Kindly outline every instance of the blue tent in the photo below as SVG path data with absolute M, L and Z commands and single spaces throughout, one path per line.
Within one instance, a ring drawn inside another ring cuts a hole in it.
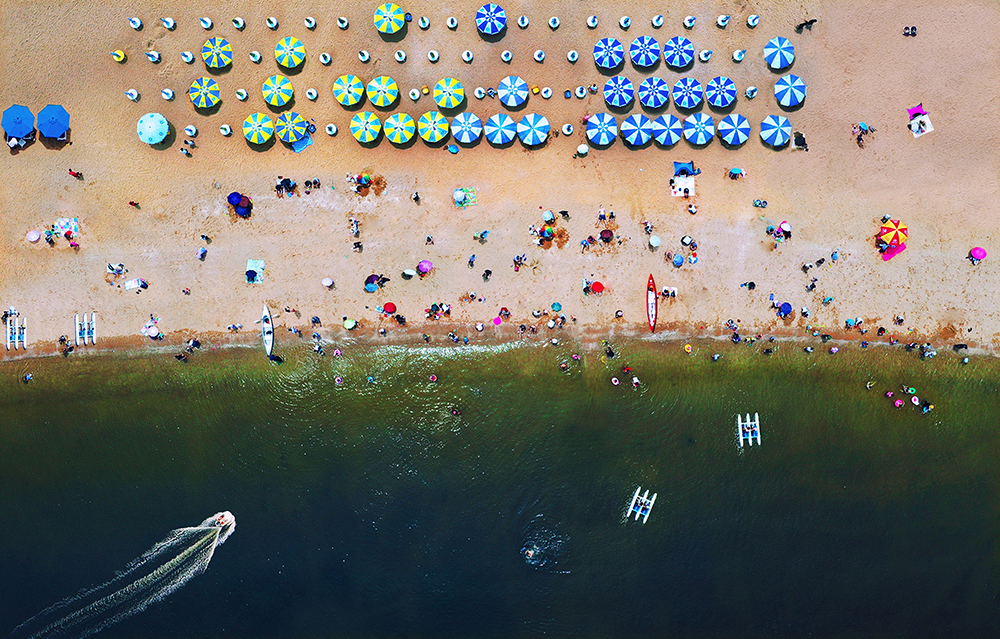
M 692 162 L 678 162 L 674 161 L 674 176 L 694 176 L 700 174 L 700 169 L 695 169 Z
M 49 104 L 41 110 L 38 116 L 38 129 L 41 135 L 50 138 L 58 138 L 66 133 L 69 128 L 70 114 L 60 105 Z
M 0 124 L 8 136 L 19 138 L 28 136 L 34 129 L 34 123 L 35 119 L 33 114 L 27 107 L 15 104 L 3 112 Z
M 485 35 L 497 35 L 507 27 L 507 17 L 503 8 L 493 2 L 480 7 L 475 16 L 475 20 L 478 30 Z
M 593 53 L 596 65 L 600 68 L 611 69 L 618 67 L 624 61 L 624 49 L 622 43 L 616 39 L 611 37 L 601 39 L 595 46 Z

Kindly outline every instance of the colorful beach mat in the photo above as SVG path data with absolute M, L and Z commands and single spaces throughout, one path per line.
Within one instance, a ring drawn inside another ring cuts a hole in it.
M 256 275 L 255 279 L 251 282 L 247 283 L 259 284 L 264 282 L 264 278 L 265 260 L 261 260 L 247 259 L 246 271 L 254 271 Z

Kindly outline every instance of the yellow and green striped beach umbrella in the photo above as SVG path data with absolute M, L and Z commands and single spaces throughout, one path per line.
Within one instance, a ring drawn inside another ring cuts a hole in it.
M 447 119 L 438 111 L 432 111 L 424 114 L 419 118 L 417 126 L 420 137 L 430 143 L 435 143 L 443 139 L 449 133 L 449 124 Z
M 394 113 L 387 118 L 384 125 L 384 132 L 388 140 L 395 144 L 404 144 L 412 139 L 416 131 L 416 124 L 414 119 L 409 115 L 405 113 Z
M 231 64 L 233 57 L 233 51 L 231 45 L 225 38 L 219 37 L 212 37 L 203 44 L 202 55 L 203 59 L 208 67 L 213 68 L 222 68 Z
M 297 112 L 285 112 L 278 116 L 276 124 L 276 131 L 279 138 L 283 141 L 289 143 L 296 142 L 305 136 L 307 128 L 306 122 Z
M 283 106 L 291 100 L 294 94 L 294 90 L 291 81 L 285 76 L 276 74 L 266 79 L 263 84 L 262 89 L 262 94 L 266 102 L 273 106 L 279 107 Z
M 360 143 L 365 144 L 372 142 L 376 139 L 382 127 L 379 118 L 372 112 L 365 111 L 355 114 L 352 118 L 350 125 L 350 129 L 352 134 Z
M 461 82 L 454 78 L 449 77 L 441 80 L 435 85 L 433 92 L 433 99 L 440 108 L 454 108 L 461 104 L 465 98 L 464 88 Z
M 214 106 L 219 103 L 221 99 L 220 87 L 214 79 L 207 77 L 198 77 L 191 85 L 189 89 L 189 97 L 196 108 L 209 108 Z
M 370 102 L 376 106 L 381 107 L 387 107 L 394 103 L 398 97 L 399 93 L 398 85 L 394 79 L 388 76 L 383 75 L 376 78 L 369 83 L 366 90 L 366 94 Z
M 400 30 L 405 25 L 405 15 L 402 9 L 396 3 L 385 3 L 376 9 L 374 15 L 374 24 L 377 30 L 383 33 L 392 34 Z
M 243 124 L 243 132 L 246 139 L 253 144 L 262 144 L 271 139 L 274 133 L 275 129 L 274 123 L 268 115 L 258 112 L 247 117 Z
M 304 61 L 306 54 L 304 45 L 298 38 L 292 37 L 285 37 L 275 46 L 275 58 L 279 65 L 288 68 L 293 68 L 299 65 Z
M 361 99 L 365 92 L 365 87 L 358 77 L 354 75 L 347 74 L 339 77 L 333 84 L 333 94 L 336 100 L 341 104 L 345 106 L 352 106 L 358 103 Z

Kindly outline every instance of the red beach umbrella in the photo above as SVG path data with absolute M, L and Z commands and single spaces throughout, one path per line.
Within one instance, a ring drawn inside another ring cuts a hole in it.
M 592 283 L 591 288 L 595 293 L 599 293 L 603 292 L 604 288 L 604 286 L 601 282 L 597 281 L 596 281 Z
M 391 302 L 389 302 L 384 305 L 384 313 L 391 314 L 396 312 L 397 308 L 395 304 Z
M 891 220 L 880 228 L 880 238 L 890 246 L 898 246 L 906 242 L 908 234 L 908 227 L 899 220 Z

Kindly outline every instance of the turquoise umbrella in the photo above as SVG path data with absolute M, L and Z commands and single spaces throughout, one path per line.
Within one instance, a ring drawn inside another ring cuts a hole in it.
M 169 123 L 163 115 L 158 113 L 148 113 L 141 117 L 137 125 L 137 133 L 140 139 L 144 142 L 151 145 L 160 143 L 165 139 L 169 132 Z

